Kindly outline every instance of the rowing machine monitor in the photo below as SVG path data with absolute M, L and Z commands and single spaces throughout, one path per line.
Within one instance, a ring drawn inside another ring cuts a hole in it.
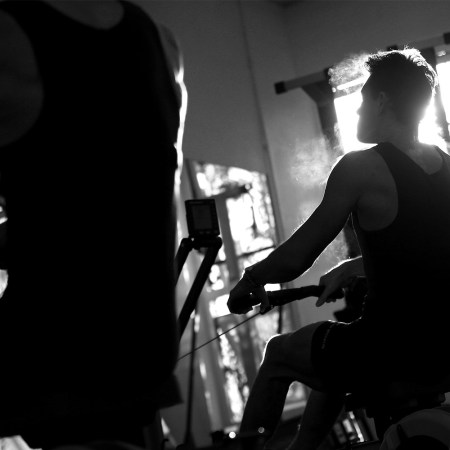
M 208 238 L 218 236 L 220 235 L 219 223 L 214 199 L 194 199 L 194 200 L 185 200 L 186 216 L 188 229 L 190 238 Z

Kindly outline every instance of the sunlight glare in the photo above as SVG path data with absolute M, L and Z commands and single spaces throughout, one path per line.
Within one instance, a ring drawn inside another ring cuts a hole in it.
M 334 101 L 337 117 L 341 143 L 344 153 L 356 150 L 361 150 L 373 146 L 373 144 L 364 144 L 359 141 L 356 136 L 356 130 L 358 119 L 357 111 L 361 104 L 361 96 L 360 89 L 350 94 L 336 98 Z
M 419 141 L 429 144 L 437 145 L 442 149 L 446 149 L 446 144 L 444 140 L 440 135 L 439 130 L 436 119 L 435 105 L 434 98 L 430 103 L 426 110 L 425 115 L 419 125 Z
M 450 117 L 450 83 L 447 81 L 450 80 L 450 61 L 446 61 L 448 62 L 441 63 L 437 65 L 437 71 L 440 82 L 440 90 L 443 104 L 445 112 L 447 117 L 447 122 Z

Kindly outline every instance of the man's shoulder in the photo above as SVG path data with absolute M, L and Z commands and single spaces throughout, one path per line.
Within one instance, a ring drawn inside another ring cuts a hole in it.
M 386 165 L 382 157 L 377 150 L 378 145 L 367 149 L 352 151 L 341 156 L 335 165 L 331 176 L 338 182 L 349 186 L 362 192 L 373 188 L 374 184 L 378 185 L 381 179 L 385 179 L 387 173 L 386 169 Z
M 0 2 L 0 45 L 3 45 L 4 40 L 10 38 L 19 31 L 19 27 L 16 21 L 7 11 L 2 8 L 2 2 Z
M 18 82 L 34 82 L 38 76 L 37 66 L 34 57 L 34 52 L 29 37 L 22 27 L 9 12 L 2 9 L 0 0 L 0 75 L 4 81 L 14 79 Z M 1 88 L 7 91 L 12 87 L 3 81 Z
M 29 41 L 22 28 L 11 14 L 2 8 L 1 1 L 0 4 L 0 63 L 4 64 L 6 61 L 19 60 L 20 54 L 18 54 L 19 45 Z M 3 65 L 2 70 L 6 69 Z
M 42 104 L 42 92 L 38 70 L 30 40 L 25 32 L 12 16 L 1 8 L 0 1 L 0 118 L 0 147 L 21 136 L 34 122 Z
M 367 149 L 350 151 L 346 153 L 339 158 L 338 163 L 343 168 L 350 170 L 361 170 L 368 167 L 372 167 L 375 163 L 379 162 L 381 157 L 377 151 L 378 145 Z

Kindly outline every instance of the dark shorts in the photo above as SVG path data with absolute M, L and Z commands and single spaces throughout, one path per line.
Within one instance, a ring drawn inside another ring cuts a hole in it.
M 366 388 L 374 383 L 380 383 L 385 377 L 380 359 L 374 353 L 373 341 L 359 321 L 348 323 L 328 321 L 319 326 L 314 333 L 312 340 L 311 356 L 313 367 L 325 386 L 324 391 L 349 393 Z

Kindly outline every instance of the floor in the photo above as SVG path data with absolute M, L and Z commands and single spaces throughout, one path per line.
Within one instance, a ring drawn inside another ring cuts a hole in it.
M 346 448 L 350 441 L 355 442 L 359 439 L 370 440 L 372 437 L 370 428 L 359 417 L 350 416 L 345 412 L 339 421 L 338 421 L 330 434 L 318 450 L 337 450 Z M 236 439 L 218 439 L 216 443 L 211 446 L 199 449 L 185 448 L 178 448 L 178 450 L 261 450 L 262 446 L 261 442 L 252 443 L 247 439 L 240 440 Z M 296 432 L 300 418 L 298 417 L 281 423 L 273 439 L 274 443 L 270 450 L 285 450 L 288 446 Z

